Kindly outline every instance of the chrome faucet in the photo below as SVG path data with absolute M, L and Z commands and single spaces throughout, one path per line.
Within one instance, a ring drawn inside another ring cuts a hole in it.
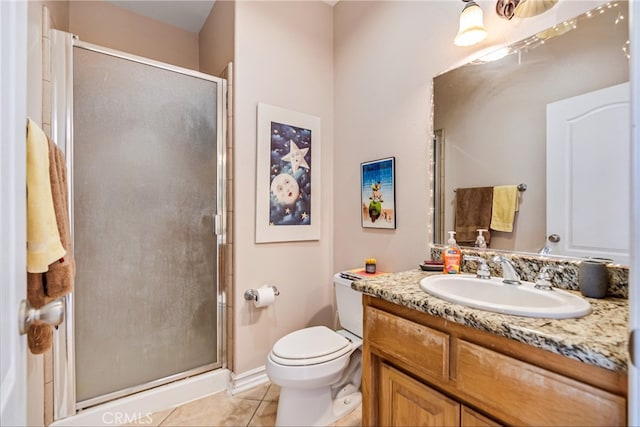
M 468 255 L 464 255 L 463 258 L 466 261 L 475 261 L 480 263 L 477 269 L 476 273 L 476 277 L 480 279 L 490 279 L 490 273 L 489 268 L 485 259 L 478 256 Z
M 501 255 L 497 255 L 492 258 L 493 262 L 497 263 L 501 263 L 503 272 L 503 283 L 515 285 L 520 285 L 521 283 L 520 278 L 518 274 L 513 265 L 509 259 Z

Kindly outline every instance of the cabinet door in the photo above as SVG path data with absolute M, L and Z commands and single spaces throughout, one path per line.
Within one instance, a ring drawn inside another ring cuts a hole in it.
M 380 413 L 380 424 L 386 426 L 460 426 L 460 404 L 386 364 L 382 363 L 380 367 L 380 391 L 378 405 Z
M 461 427 L 496 427 L 501 425 L 487 417 L 465 406 L 462 406 L 461 411 Z

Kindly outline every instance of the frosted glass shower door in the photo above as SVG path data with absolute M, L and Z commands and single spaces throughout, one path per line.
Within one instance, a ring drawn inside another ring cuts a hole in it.
M 219 366 L 217 311 L 217 244 L 213 223 L 217 208 L 217 100 L 218 82 L 75 46 L 73 50 L 73 200 L 74 246 L 77 269 L 74 309 L 75 315 L 76 402 L 93 402 L 94 398 L 115 397 L 175 379 L 180 374 L 199 368 L 204 370 Z

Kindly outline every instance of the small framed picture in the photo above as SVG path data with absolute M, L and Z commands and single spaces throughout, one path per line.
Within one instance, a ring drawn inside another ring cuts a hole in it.
M 369 228 L 396 229 L 395 198 L 395 157 L 391 157 L 382 159 L 361 163 L 361 209 L 362 227 Z

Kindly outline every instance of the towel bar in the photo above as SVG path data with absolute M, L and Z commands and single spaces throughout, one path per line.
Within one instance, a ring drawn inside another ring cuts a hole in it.
M 527 185 L 523 183 L 522 183 L 517 186 L 518 191 L 523 192 L 527 190 Z M 458 190 L 456 189 L 452 190 L 455 192 Z

